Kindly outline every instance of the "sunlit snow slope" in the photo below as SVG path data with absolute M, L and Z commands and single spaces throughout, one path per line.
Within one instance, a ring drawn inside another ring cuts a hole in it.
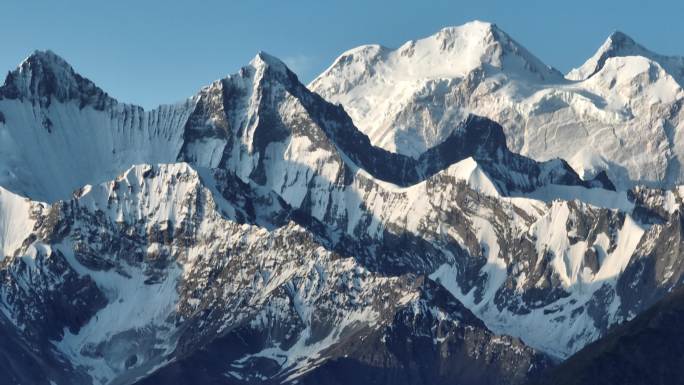
M 445 28 L 433 36 L 408 42 L 395 50 L 373 45 L 359 47 L 343 53 L 328 69 L 310 84 L 310 88 L 332 102 L 342 104 L 359 128 L 378 146 L 414 157 L 443 140 L 451 131 L 454 124 L 470 112 L 490 118 L 503 125 L 511 149 L 539 160 L 560 157 L 567 160 L 583 176 L 588 177 L 605 170 L 618 187 L 627 188 L 637 184 L 671 187 L 684 181 L 684 172 L 679 165 L 684 154 L 682 105 L 684 98 L 684 58 L 653 54 L 620 32 L 611 35 L 597 53 L 582 66 L 564 77 L 544 64 L 495 25 L 483 22 L 472 22 L 458 27 Z

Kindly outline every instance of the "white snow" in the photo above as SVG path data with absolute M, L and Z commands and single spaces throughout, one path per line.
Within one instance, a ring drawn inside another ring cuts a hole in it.
M 635 221 L 630 215 L 626 215 L 624 223 L 618 234 L 618 240 L 616 250 L 607 255 L 594 279 L 597 280 L 606 280 L 617 277 L 624 269 L 627 265 L 645 231 L 644 227 Z
M 22 244 L 33 228 L 35 220 L 31 215 L 31 208 L 32 202 L 5 189 L 0 186 L 0 262 L 7 256 L 11 256 Z
M 61 199 L 68 199 L 74 190 L 88 184 L 94 184 L 110 180 L 134 164 L 175 162 L 183 143 L 183 127 L 193 107 L 193 101 L 171 106 L 166 106 L 147 112 L 137 107 L 126 105 L 116 105 L 112 111 L 98 111 L 89 106 L 82 108 L 75 102 L 60 103 L 55 101 L 46 109 L 16 100 L 0 100 L 0 109 L 5 117 L 7 124 L 0 124 L 0 184 L 8 189 L 36 200 L 51 202 Z M 49 119 L 52 125 L 49 131 L 43 124 L 43 119 Z
M 684 157 L 684 112 L 676 107 L 684 98 L 684 59 L 663 57 L 641 49 L 608 50 L 605 45 L 585 66 L 587 75 L 569 75 L 568 79 L 547 67 L 496 27 L 485 23 L 474 22 L 458 27 L 448 28 L 428 38 L 408 42 L 395 50 L 374 46 L 365 46 L 345 52 L 323 73 L 308 86 L 331 102 L 342 104 L 355 123 L 375 144 L 388 150 L 416 157 L 427 149 L 441 143 L 466 115 L 471 113 L 489 118 L 503 125 L 510 149 L 541 161 L 559 157 L 568 160 L 581 175 L 589 177 L 604 170 L 620 190 L 639 184 L 668 188 L 684 182 L 684 170 L 677 166 Z M 601 67 L 595 69 L 598 58 L 603 56 Z
M 609 247 L 609 240 L 606 234 L 599 234 L 593 246 L 599 250 L 599 270 L 594 274 L 587 269 L 580 270 L 584 254 L 590 245 L 583 241 L 571 244 L 566 226 L 570 213 L 566 202 L 558 201 L 553 203 L 549 212 L 540 218 L 531 228 L 537 243 L 538 258 L 544 258 L 546 252 L 551 254 L 551 265 L 562 281 L 562 287 L 571 295 L 541 308 L 537 308 L 526 314 L 515 314 L 506 309 L 500 311 L 492 301 L 497 286 L 488 285 L 481 301 L 476 302 L 473 291 L 466 293 L 457 285 L 458 268 L 452 264 L 443 264 L 431 274 L 430 278 L 438 282 L 448 290 L 484 321 L 489 328 L 496 332 L 519 337 L 528 345 L 561 358 L 565 358 L 600 336 L 590 316 L 584 311 L 573 314 L 573 310 L 586 305 L 594 293 L 605 284 L 613 286 L 633 255 L 645 231 L 643 227 L 637 223 L 628 214 L 617 236 L 617 246 L 611 253 L 606 253 Z M 619 297 L 615 297 L 607 309 L 609 317 L 615 317 L 619 304 Z M 483 272 L 498 271 L 499 261 L 488 260 L 488 264 L 483 268 Z
M 465 181 L 469 187 L 486 195 L 495 197 L 499 197 L 500 193 L 498 189 L 494 184 L 489 177 L 472 157 L 469 157 L 447 168 L 446 174 L 455 177 L 456 179 Z
M 684 85 L 684 57 L 670 57 L 654 53 L 637 43 L 628 36 L 621 32 L 617 31 L 610 35 L 594 55 L 585 62 L 581 67 L 572 69 L 566 76 L 568 79 L 577 80 L 585 80 L 596 73 L 601 69 L 601 64 L 605 63 L 606 59 L 612 57 L 639 56 L 647 58 L 659 63 L 668 73 L 675 74 L 679 74 L 678 82 Z
M 458 86 L 475 70 L 484 68 L 505 69 L 515 72 L 516 76 L 535 82 L 551 79 L 561 80 L 563 75 L 545 65 L 494 25 L 486 22 L 475 21 L 458 27 L 444 28 L 435 35 L 414 41 L 410 41 L 393 50 L 375 45 L 358 47 L 344 53 L 320 76 L 309 85 L 311 89 L 333 102 L 342 104 L 357 126 L 367 134 L 375 145 L 416 157 L 427 148 L 444 140 L 454 127 L 453 123 L 467 115 L 456 110 L 444 111 L 429 108 L 412 113 L 408 121 L 396 119 L 405 109 L 424 99 L 429 104 L 434 95 L 448 103 L 454 98 L 450 90 Z

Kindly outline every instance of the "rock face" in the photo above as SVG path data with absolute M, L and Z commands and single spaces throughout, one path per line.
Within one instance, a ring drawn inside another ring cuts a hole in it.
M 443 142 L 414 157 L 375 147 L 343 110 L 310 91 L 277 59 L 262 53 L 236 74 L 210 84 L 185 102 L 148 111 L 113 100 L 52 53 L 36 53 L 23 62 L 0 90 L 0 187 L 0 332 L 9 341 L 0 351 L 13 359 L 3 363 L 9 383 L 82 384 L 229 383 L 521 384 L 608 332 L 611 326 L 634 317 L 681 283 L 683 269 L 675 245 L 679 240 L 682 191 L 641 188 L 617 191 L 606 173 L 584 180 L 563 160 L 536 161 L 510 151 L 502 127 L 489 119 L 470 115 L 456 123 Z M 520 64 L 545 81 L 557 72 Z
M 584 177 L 591 177 L 603 171 L 622 190 L 641 184 L 662 188 L 671 188 L 684 182 L 684 173 L 680 166 L 684 154 L 682 105 L 684 98 L 684 58 L 655 55 L 620 32 L 611 35 L 597 53 L 578 69 L 571 71 L 566 77 L 548 67 L 495 25 L 481 22 L 472 22 L 462 26 L 446 28 L 431 37 L 407 42 L 395 50 L 373 45 L 359 47 L 343 53 L 330 67 L 310 84 L 310 88 L 332 102 L 341 104 L 362 132 L 367 134 L 373 144 L 389 150 L 415 157 L 446 139 L 459 121 L 469 114 L 476 114 L 493 120 L 503 125 L 510 150 L 541 160 L 559 157 L 565 159 Z
M 253 192 L 232 174 L 205 169 L 199 173 L 183 162 L 171 165 L 133 167 L 114 181 L 81 190 L 71 201 L 33 207 L 34 223 L 21 247 L 3 259 L 2 299 L 15 327 L 23 332 L 20 346 L 28 349 L 53 344 L 56 356 L 81 370 L 77 373 L 95 383 L 132 383 L 162 367 L 146 381 L 185 381 L 206 376 L 206 381 L 247 383 L 294 381 L 325 362 L 358 350 L 365 339 L 375 339 L 378 346 L 412 337 L 436 356 L 420 366 L 447 364 L 450 357 L 437 353 L 453 345 L 468 347 L 458 356 L 480 367 L 472 372 L 445 371 L 430 377 L 445 382 L 460 378 L 510 378 L 516 384 L 549 365 L 548 358 L 512 338 L 497 336 L 442 287 L 422 276 L 406 272 L 390 274 L 364 266 L 364 261 L 334 252 L 331 243 L 290 219 L 297 217 L 274 193 L 251 197 Z M 256 225 L 265 218 L 282 220 L 277 227 Z M 494 355 L 510 355 L 512 363 L 491 362 Z M 246 195 L 230 196 L 241 189 L 247 190 Z M 58 383 L 60 377 L 47 377 Z

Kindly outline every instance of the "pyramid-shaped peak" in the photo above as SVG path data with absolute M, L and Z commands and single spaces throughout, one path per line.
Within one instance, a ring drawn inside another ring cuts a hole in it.
M 22 61 L 18 68 L 19 69 L 25 68 L 27 66 L 32 66 L 39 65 L 53 69 L 59 69 L 71 72 L 73 70 L 70 64 L 60 56 L 50 50 L 40 51 L 42 50 L 35 50 L 32 54 Z
M 259 51 L 255 56 L 250 62 L 250 65 L 255 68 L 269 68 L 278 72 L 282 73 L 286 73 L 290 72 L 287 66 L 278 58 L 263 51 Z
M 625 33 L 620 31 L 613 31 L 604 42 L 595 55 L 606 57 L 635 55 L 646 56 L 651 56 L 654 54 L 639 44 L 631 37 Z
M 0 89 L 0 98 L 15 99 L 24 99 L 31 100 L 45 106 L 49 105 L 53 99 L 63 102 L 79 99 L 82 106 L 89 104 L 98 109 L 103 109 L 105 106 L 116 102 L 89 80 L 77 74 L 69 63 L 60 56 L 49 50 L 36 50 L 19 64 L 17 68 L 9 73 Z
M 565 76 L 569 79 L 574 80 L 585 80 L 592 76 L 601 70 L 609 59 L 617 57 L 635 56 L 639 56 L 658 63 L 662 67 L 671 75 L 681 83 L 684 79 L 684 59 L 681 57 L 670 57 L 655 53 L 636 42 L 633 38 L 621 31 L 616 31 L 611 33 L 594 55 L 585 62 L 581 67 L 572 70 Z
M 622 31 L 617 30 L 610 34 L 610 35 L 607 39 L 606 43 L 608 43 L 614 46 L 633 46 L 638 44 L 635 41 L 635 40 Z

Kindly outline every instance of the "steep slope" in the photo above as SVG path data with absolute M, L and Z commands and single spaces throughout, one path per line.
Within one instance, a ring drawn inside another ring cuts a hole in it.
M 108 180 L 132 165 L 143 163 L 165 163 L 185 160 L 202 167 L 221 167 L 235 170 L 245 180 L 252 178 L 264 184 L 266 175 L 255 175 L 285 162 L 292 168 L 317 168 L 320 162 L 337 164 L 322 174 L 330 180 L 335 180 L 342 168 L 361 167 L 380 179 L 403 185 L 415 183 L 468 156 L 475 156 L 488 161 L 483 165 L 493 170 L 492 159 L 519 173 L 526 173 L 529 180 L 518 186 L 499 171 L 503 186 L 520 190 L 533 189 L 540 174 L 556 174 L 570 184 L 582 183 L 567 166 L 561 164 L 541 166 L 508 152 L 500 127 L 484 120 L 470 119 L 459 123 L 449 142 L 427 153 L 418 161 L 373 147 L 355 127 L 341 109 L 331 106 L 300 84 L 295 76 L 278 60 L 262 52 L 237 74 L 213 83 L 185 102 L 148 111 L 135 106 L 118 103 L 88 80 L 81 77 L 63 60 L 51 52 L 36 52 L 10 73 L 0 91 L 0 133 L 3 139 L 0 143 L 0 185 L 16 193 L 46 202 L 68 198 L 74 190 L 86 184 Z M 476 132 L 483 126 L 494 132 L 489 143 L 473 135 L 490 135 Z M 316 145 L 320 151 L 306 154 L 298 150 Z M 471 145 L 473 140 L 481 144 L 480 149 Z
M 74 190 L 86 184 L 102 182 L 113 178 L 132 164 L 147 163 L 172 162 L 176 160 L 183 142 L 183 129 L 194 104 L 193 100 L 173 106 L 163 106 L 147 112 L 140 107 L 118 103 L 88 80 L 81 77 L 62 59 L 50 51 L 34 53 L 14 71 L 9 73 L 0 93 L 0 184 L 9 190 L 38 200 L 52 202 L 56 200 L 69 198 Z
M 343 53 L 325 72 L 310 84 L 310 88 L 327 99 L 343 105 L 354 121 L 370 138 L 373 143 L 389 150 L 413 156 L 417 156 L 429 148 L 443 141 L 450 134 L 454 122 L 462 119 L 469 113 L 455 109 L 439 109 L 440 104 L 462 104 L 466 95 L 453 95 L 452 88 L 463 87 L 463 92 L 475 90 L 468 85 L 490 76 L 488 93 L 501 86 L 503 74 L 533 83 L 544 82 L 559 82 L 564 79 L 560 73 L 544 64 L 493 24 L 476 21 L 457 27 L 446 28 L 434 35 L 420 40 L 407 42 L 395 50 L 373 45 L 359 47 Z
M 438 286 L 412 274 L 390 275 L 365 269 L 363 261 L 337 254 L 305 229 L 288 220 L 272 230 L 253 224 L 259 217 L 278 218 L 277 211 L 287 208 L 268 201 L 240 196 L 236 202 L 218 191 L 235 191 L 242 183 L 233 176 L 204 169 L 204 177 L 184 163 L 171 165 L 136 166 L 109 183 L 83 188 L 75 199 L 34 210 L 36 224 L 1 268 L 0 307 L 26 339 L 24 347 L 49 351 L 45 344 L 52 340 L 56 353 L 96 383 L 129 384 L 175 361 L 192 363 L 189 373 L 173 364 L 148 381 L 181 381 L 203 375 L 218 383 L 291 382 L 334 357 L 342 357 L 367 336 L 419 337 L 436 328 L 432 349 L 445 349 L 448 344 L 472 344 L 475 348 L 461 354 L 479 368 L 466 373 L 444 372 L 432 378 L 444 383 L 459 381 L 464 375 L 519 383 L 549 364 L 546 359 L 512 338 L 495 336 L 452 296 Z M 394 326 L 395 318 L 408 311 L 421 319 L 420 333 L 407 331 L 398 336 Z M 518 361 L 505 367 L 487 358 L 491 355 L 507 355 Z M 55 376 L 48 378 L 56 383 L 74 383 Z M 220 361 L 206 357 L 207 351 L 214 352 Z
M 586 347 L 558 367 L 533 383 L 559 385 L 582 384 L 590 383 L 599 385 L 604 384 L 682 384 L 680 369 L 684 363 L 684 343 L 681 332 L 681 325 L 684 318 L 684 291 L 680 288 L 631 321 L 614 329 L 604 338 Z
M 361 130 L 369 136 L 372 143 L 389 150 L 415 157 L 444 140 L 463 117 L 471 113 L 491 119 L 503 125 L 510 150 L 540 160 L 558 157 L 565 159 L 586 179 L 602 171 L 622 190 L 638 184 L 669 188 L 684 181 L 684 173 L 679 165 L 684 148 L 681 136 L 683 117 L 682 67 L 680 58 L 669 58 L 650 53 L 622 34 L 614 34 L 580 70 L 572 72 L 567 79 L 548 68 L 493 24 L 473 22 L 459 27 L 449 28 L 424 39 L 409 42 L 394 50 L 372 46 L 363 46 L 344 53 L 329 68 L 310 84 L 310 88 L 332 102 L 341 104 Z

